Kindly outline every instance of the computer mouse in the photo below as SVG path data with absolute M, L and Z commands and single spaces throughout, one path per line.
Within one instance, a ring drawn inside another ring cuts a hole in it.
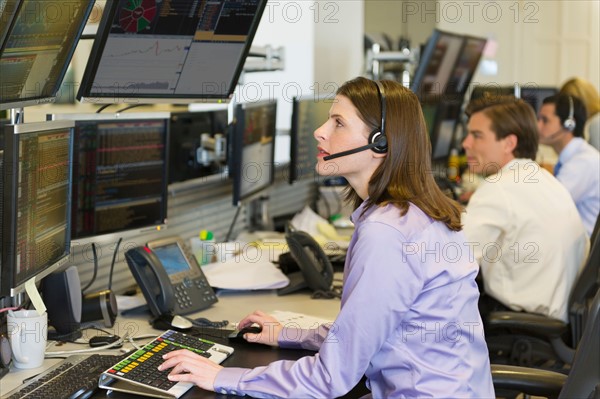
M 187 318 L 183 317 L 179 315 L 174 315 L 171 321 L 171 326 L 175 328 L 182 329 L 189 329 L 193 327 L 193 324 L 191 320 Z
M 263 328 L 256 326 L 248 326 L 250 327 L 246 327 L 239 330 L 235 330 L 227 336 L 231 340 L 242 341 L 247 342 L 244 338 L 244 334 L 249 333 L 257 334 L 261 332 Z
M 88 342 L 91 347 L 98 347 L 107 345 L 117 341 L 121 338 L 120 337 L 115 335 L 98 335 L 100 336 L 95 336 L 90 338 Z M 118 348 L 122 347 L 122 343 L 114 346 L 114 348 Z

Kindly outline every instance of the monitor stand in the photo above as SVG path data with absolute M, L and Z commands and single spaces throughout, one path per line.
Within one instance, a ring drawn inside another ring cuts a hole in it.
M 248 209 L 249 221 L 248 226 L 251 231 L 274 231 L 274 224 L 269 212 L 268 206 L 269 196 L 261 196 L 251 201 L 247 204 Z

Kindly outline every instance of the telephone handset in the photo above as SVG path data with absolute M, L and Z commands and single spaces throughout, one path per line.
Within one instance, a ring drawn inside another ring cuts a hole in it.
M 217 298 L 193 255 L 189 251 L 181 239 L 177 237 L 172 237 L 150 242 L 146 246 L 133 248 L 125 253 L 125 257 L 131 271 L 142 291 L 152 314 L 156 317 L 166 314 L 185 314 L 192 313 L 205 308 L 216 302 Z
M 333 280 L 333 268 L 327 256 L 321 247 L 312 236 L 305 232 L 296 230 L 288 223 L 286 230 L 285 237 L 291 256 L 298 265 L 300 272 L 295 272 L 288 275 L 290 282 L 288 286 L 278 290 L 278 295 L 283 295 L 291 293 L 304 288 L 308 288 L 314 291 L 330 291 Z

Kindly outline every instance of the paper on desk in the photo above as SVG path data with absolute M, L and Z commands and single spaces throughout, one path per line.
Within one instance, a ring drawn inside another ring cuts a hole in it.
M 284 287 L 289 284 L 289 279 L 272 262 L 268 261 L 268 256 L 260 259 L 250 259 L 247 254 L 241 253 L 230 259 L 206 265 L 201 267 L 210 285 L 215 288 L 237 290 L 248 290 L 275 289 Z
M 331 325 L 334 321 L 322 318 L 321 318 L 306 314 L 288 311 L 276 310 L 268 313 L 272 316 L 277 319 L 280 323 L 286 327 L 298 328 L 305 329 L 313 329 L 317 328 L 322 325 Z
M 306 232 L 310 235 L 322 246 L 326 253 L 330 252 L 334 254 L 342 253 L 343 254 L 348 247 L 351 236 L 340 235 L 332 225 L 325 219 L 313 211 L 310 207 L 306 206 L 298 213 L 294 216 L 290 222 L 295 229 Z

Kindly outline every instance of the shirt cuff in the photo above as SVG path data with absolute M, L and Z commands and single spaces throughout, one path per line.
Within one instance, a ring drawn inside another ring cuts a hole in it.
M 238 389 L 240 380 L 245 373 L 250 370 L 246 368 L 226 367 L 218 371 L 214 384 L 214 392 L 226 395 L 224 394 L 238 395 L 242 396 L 245 394 Z
M 278 343 L 279 347 L 283 348 L 296 349 L 303 349 L 302 343 L 305 340 L 307 331 L 299 328 L 284 327 L 281 331 L 278 339 Z

